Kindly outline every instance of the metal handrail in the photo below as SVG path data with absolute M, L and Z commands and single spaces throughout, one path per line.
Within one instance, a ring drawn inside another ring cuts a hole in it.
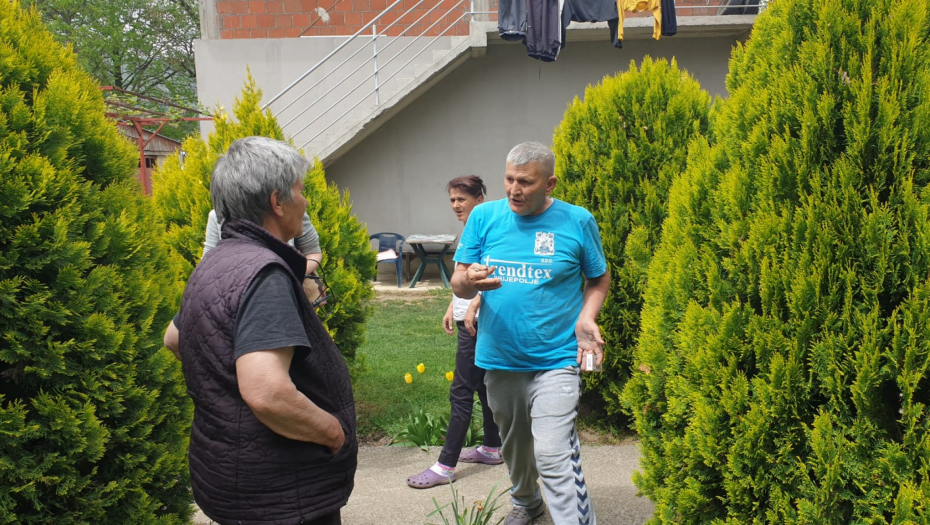
M 349 96 L 361 87 L 368 80 L 374 76 L 374 72 L 360 81 L 359 84 L 346 93 L 329 107 L 321 112 L 318 116 L 297 131 L 292 134 L 296 136 L 312 125 Z M 440 36 L 460 22 L 465 17 L 470 14 L 466 12 L 457 20 L 443 31 L 423 48 L 420 52 L 415 55 L 385 80 L 385 82 L 391 79 L 414 59 L 431 46 Z M 428 27 L 423 33 L 427 33 L 434 27 L 460 6 L 465 0 L 460 0 L 455 6 L 440 17 Z M 423 36 L 421 34 L 408 44 L 383 65 L 386 66 L 392 62 L 405 51 L 418 41 L 417 40 Z M 339 120 L 377 90 L 377 86 L 376 88 L 364 96 L 344 114 L 339 116 L 336 120 Z M 305 145 L 310 142 L 321 134 L 326 131 L 326 127 L 304 144 Z
M 364 47 L 359 47 L 359 49 L 355 52 L 334 68 L 334 71 L 337 70 L 347 63 L 350 60 L 363 50 L 366 48 Z M 316 87 L 325 80 L 325 76 L 324 78 L 322 78 L 313 85 L 311 86 L 306 90 L 295 98 L 295 101 L 298 100 L 308 93 L 309 93 L 309 91 Z M 403 16 L 407 14 L 407 12 L 405 12 L 405 13 L 395 19 L 393 22 L 383 29 L 382 33 L 386 32 L 403 18 Z M 408 12 L 414 9 L 421 4 L 421 3 L 426 0 L 419 0 L 415 5 L 408 9 Z M 347 78 L 356 72 L 368 62 L 367 60 L 364 62 L 355 70 L 346 77 Z M 328 92 L 318 97 L 317 101 L 321 98 L 329 94 L 329 92 Z M 315 101 L 309 106 L 303 111 L 305 111 L 311 107 L 317 102 Z M 286 122 L 282 127 L 287 125 L 291 123 L 295 119 L 291 119 L 293 120 Z M 386 45 L 384 49 L 385 49 L 390 46 L 390 45 L 393 41 Z M 290 106 L 287 106 L 280 111 L 282 111 L 288 107 Z M 382 36 L 379 34 L 373 38 L 377 38 L 377 36 Z M 304 112 L 301 112 L 298 116 L 302 114 Z M 432 12 L 432 8 L 429 12 L 427 13 Z M 419 20 L 416 22 L 415 23 L 419 22 Z M 297 117 L 294 118 L 296 119 Z
M 309 105 L 282 126 L 285 127 L 301 116 L 318 102 L 331 93 L 332 91 L 365 66 L 368 62 L 377 57 L 377 50 L 372 58 L 367 59 L 326 92 L 321 95 Z M 434 6 L 422 16 L 407 27 L 399 36 L 403 36 L 412 27 L 416 25 L 435 10 L 439 6 Z M 406 12 L 385 28 L 383 31 L 385 33 L 398 22 L 409 12 L 426 0 L 420 0 Z M 358 50 L 333 69 L 335 70 L 339 69 L 360 52 L 366 48 L 361 46 Z M 296 97 L 294 101 L 298 100 L 325 80 L 324 76 L 312 86 Z M 396 39 L 391 41 L 380 50 L 383 52 L 397 40 Z M 281 111 L 288 108 L 284 107 Z
M 377 58 L 378 58 L 377 38 L 378 36 L 377 30 L 375 26 L 373 26 L 373 35 L 372 42 L 373 52 L 374 70 L 375 94 L 375 104 L 380 106 L 380 98 L 378 89 L 379 87 L 378 64 Z
M 450 29 L 460 22 L 466 17 L 471 15 L 471 12 L 467 12 L 462 15 L 453 23 L 443 30 L 419 52 L 412 57 L 386 79 L 386 81 L 389 80 L 402 70 L 440 38 Z M 361 98 L 359 101 L 340 115 L 336 120 L 341 119 L 358 106 L 364 100 L 376 90 L 372 90 Z M 327 130 L 324 128 L 300 146 L 303 148 Z M 435 24 L 450 14 L 452 10 L 451 10 L 438 20 L 431 25 L 424 33 L 429 31 Z M 335 106 L 335 104 L 326 110 L 327 112 Z M 362 85 L 361 82 L 353 91 Z M 400 55 L 399 54 L 392 58 L 392 60 Z M 466 0 L 462 0 L 458 3 L 460 4 Z M 309 125 L 299 130 L 302 131 Z M 412 43 L 407 46 L 408 48 Z M 341 100 L 336 103 L 343 101 Z
M 262 106 L 262 112 L 268 107 L 305 78 L 314 72 L 317 68 L 342 49 L 361 34 L 377 22 L 385 14 L 397 5 L 406 0 L 394 0 L 396 1 L 366 24 L 353 35 L 322 59 L 315 65 L 294 81 L 287 87 Z M 281 110 L 287 109 L 293 102 Z

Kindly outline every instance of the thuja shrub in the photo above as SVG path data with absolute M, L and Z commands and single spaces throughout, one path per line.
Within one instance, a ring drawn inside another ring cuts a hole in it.
M 327 183 L 322 163 L 316 160 L 305 181 L 305 192 L 309 202 L 308 213 L 318 232 L 323 256 L 322 272 L 335 296 L 336 300 L 322 309 L 322 319 L 343 355 L 348 359 L 355 359 L 357 350 L 365 343 L 365 322 L 370 313 L 370 301 L 374 296 L 372 281 L 376 274 L 376 256 L 369 243 L 367 227 L 353 214 L 348 189 L 341 193 L 335 183 Z
M 162 345 L 162 330 L 169 321 L 181 289 L 163 243 L 158 218 L 134 178 L 140 162 L 136 150 L 105 117 L 105 102 L 91 77 L 76 66 L 73 53 L 55 42 L 34 11 L 24 11 L 16 1 L 0 2 L 0 382 L 0 523 L 184 523 L 192 515 L 186 453 L 191 413 L 178 363 Z
M 585 374 L 586 388 L 601 397 L 608 416 L 607 422 L 616 427 L 626 426 L 628 419 L 623 415 L 620 396 L 628 378 L 639 325 L 647 269 L 658 240 L 666 213 L 666 203 L 671 181 L 684 170 L 688 144 L 693 138 L 707 133 L 710 97 L 689 74 L 678 69 L 676 61 L 654 60 L 646 57 L 639 68 L 632 62 L 628 71 L 604 78 L 601 83 L 586 89 L 583 101 L 576 99 L 571 103 L 553 138 L 558 184 L 554 193 L 559 199 L 587 208 L 597 220 L 611 276 L 610 290 L 598 321 L 607 347 L 602 374 Z
M 649 271 L 640 340 L 635 353 L 636 371 L 624 391 L 641 440 L 643 470 L 634 481 L 657 505 L 652 523 L 927 523 L 930 519 L 930 376 L 928 372 L 930 345 L 930 186 L 930 50 L 927 1 L 778 0 L 757 20 L 750 40 L 735 49 L 727 82 L 730 98 L 713 112 L 714 144 L 697 143 L 689 153 L 686 175 L 673 184 L 663 234 Z
M 179 266 L 183 268 L 181 278 L 185 281 L 201 258 L 207 217 L 212 205 L 209 190 L 211 172 L 216 161 L 236 139 L 251 136 L 261 136 L 291 142 L 285 135 L 272 114 L 261 110 L 262 93 L 250 75 L 240 96 L 234 103 L 232 117 L 221 107 L 213 112 L 215 128 L 206 141 L 199 137 L 190 137 L 183 142 L 184 159 L 177 155 L 170 157 L 153 176 L 153 199 L 167 228 L 167 241 Z M 322 163 L 315 161 L 305 180 L 305 195 L 309 201 L 308 214 L 319 235 L 323 258 L 321 271 L 336 299 L 318 312 L 346 359 L 354 359 L 356 351 L 364 342 L 364 323 L 369 311 L 369 301 L 373 296 L 372 280 L 375 274 L 375 255 L 370 246 L 366 227 L 353 214 L 348 191 L 341 193 L 335 184 L 327 183 Z

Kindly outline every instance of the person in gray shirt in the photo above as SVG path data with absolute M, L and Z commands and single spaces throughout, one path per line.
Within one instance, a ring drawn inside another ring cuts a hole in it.
M 321 264 L 322 256 L 318 234 L 310 220 L 309 215 L 305 212 L 302 219 L 302 226 L 303 230 L 301 235 L 288 242 L 305 256 L 307 260 L 306 275 L 316 275 Z M 209 213 L 202 256 L 215 247 L 221 238 L 221 226 L 217 218 L 215 210 L 211 210 Z M 317 282 L 311 279 L 304 279 L 304 288 L 310 301 L 314 303 L 321 293 Z

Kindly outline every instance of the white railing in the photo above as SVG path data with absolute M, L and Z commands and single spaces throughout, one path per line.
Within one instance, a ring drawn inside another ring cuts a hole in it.
M 295 138 L 315 124 L 319 129 L 308 138 L 300 138 L 302 149 L 328 131 L 360 105 L 373 96 L 375 106 L 382 105 L 382 88 L 386 85 L 426 51 L 435 50 L 432 45 L 476 14 L 488 13 L 474 11 L 473 0 L 461 0 L 452 3 L 433 0 L 420 0 L 397 16 L 388 24 L 379 26 L 378 22 L 405 0 L 397 0 L 390 5 L 266 103 L 262 109 L 267 109 L 276 104 L 275 111 L 284 121 L 282 127 Z M 315 72 L 321 77 L 285 103 L 284 97 L 293 91 Z M 362 43 L 330 70 L 324 72 L 324 66 L 336 61 L 340 52 L 358 42 Z M 324 109 L 310 115 L 305 123 L 294 124 L 314 108 L 324 106 L 323 101 L 329 102 Z M 434 4 L 414 20 L 413 13 L 425 2 Z M 366 85 L 371 88 L 368 92 L 352 100 L 347 100 Z M 357 74 L 367 67 L 372 67 L 371 72 L 360 79 Z M 340 115 L 322 122 L 325 117 L 335 115 L 337 108 L 345 108 Z M 297 104 L 306 102 L 298 111 L 284 113 Z M 404 54 L 414 46 L 412 55 L 403 63 Z M 293 124 L 302 126 L 292 132 L 287 128 Z M 402 31 L 391 30 L 399 24 L 405 25 Z M 405 44 L 399 50 L 391 47 L 400 42 Z M 425 30 L 420 25 L 432 21 Z M 323 91 L 308 98 L 318 88 Z M 326 88 L 321 86 L 325 81 L 332 84 Z M 414 31 L 418 34 L 403 38 Z M 388 41 L 379 47 L 379 41 Z M 356 59 L 367 49 L 368 53 Z M 343 73 L 351 67 L 351 72 Z

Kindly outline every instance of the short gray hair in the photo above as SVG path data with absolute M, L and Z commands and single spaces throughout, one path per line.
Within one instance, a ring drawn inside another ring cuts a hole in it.
M 291 146 L 284 142 L 264 137 L 253 136 L 239 139 L 232 143 L 225 154 L 216 163 L 212 173 L 210 190 L 214 208 L 219 222 L 236 219 L 245 219 L 262 226 L 265 217 L 272 212 L 269 198 L 276 189 L 281 202 L 292 202 L 291 190 L 294 184 L 303 179 L 310 167 L 309 161 Z
M 537 164 L 542 171 L 542 174 L 548 178 L 554 176 L 555 162 L 555 156 L 551 149 L 547 146 L 538 142 L 524 142 L 511 149 L 507 156 L 506 163 L 515 166 L 521 166 L 532 163 Z

